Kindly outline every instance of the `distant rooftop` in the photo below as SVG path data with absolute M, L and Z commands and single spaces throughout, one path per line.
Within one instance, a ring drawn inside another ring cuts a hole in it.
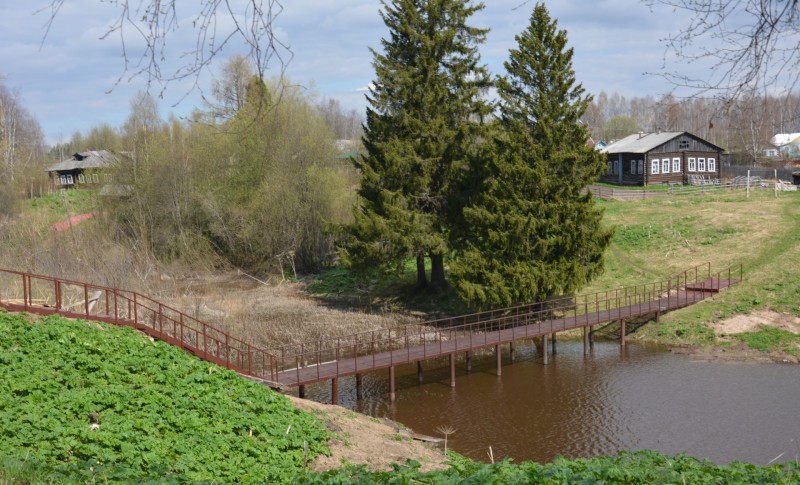
M 106 150 L 93 150 L 76 153 L 69 158 L 47 168 L 46 171 L 51 172 L 60 172 L 80 169 L 103 168 L 108 167 L 118 159 L 110 152 Z

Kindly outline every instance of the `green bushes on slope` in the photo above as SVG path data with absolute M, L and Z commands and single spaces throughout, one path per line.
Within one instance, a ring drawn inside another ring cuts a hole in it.
M 327 432 L 313 416 L 298 410 L 285 398 L 232 372 L 188 355 L 180 349 L 142 336 L 131 329 L 48 317 L 31 324 L 24 317 L 0 312 L 0 456 L 46 467 L 53 473 L 73 479 L 102 479 L 123 480 L 174 477 L 180 480 L 287 482 L 304 468 L 304 441 L 308 443 L 310 459 L 326 451 Z

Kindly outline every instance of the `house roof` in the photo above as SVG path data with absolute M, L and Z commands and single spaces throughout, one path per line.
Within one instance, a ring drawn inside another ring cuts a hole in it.
M 104 168 L 109 166 L 117 160 L 115 156 L 110 152 L 106 150 L 93 150 L 76 153 L 70 158 L 53 165 L 46 169 L 47 172 L 58 172 L 79 169 Z
M 661 132 L 659 133 L 638 133 L 630 135 L 608 145 L 600 151 L 603 153 L 646 153 L 671 140 L 687 132 Z

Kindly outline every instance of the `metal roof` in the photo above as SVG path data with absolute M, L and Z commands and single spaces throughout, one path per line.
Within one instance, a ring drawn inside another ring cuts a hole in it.
M 656 148 L 685 133 L 686 132 L 638 133 L 628 136 L 608 145 L 600 151 L 603 153 L 646 153 Z
M 79 169 L 104 168 L 109 166 L 117 160 L 115 156 L 110 152 L 106 150 L 93 150 L 91 151 L 86 151 L 75 154 L 70 158 L 53 165 L 46 169 L 47 172 L 58 172 Z

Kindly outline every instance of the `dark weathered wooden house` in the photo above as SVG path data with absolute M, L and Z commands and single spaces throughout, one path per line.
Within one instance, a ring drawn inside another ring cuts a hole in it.
M 76 153 L 70 158 L 54 165 L 46 169 L 55 188 L 70 188 L 78 186 L 97 186 L 111 182 L 111 174 L 107 171 L 118 159 L 108 150 L 93 150 Z
M 607 146 L 601 150 L 608 156 L 607 172 L 600 177 L 600 181 L 624 185 L 648 185 L 666 183 L 688 184 L 715 181 L 720 178 L 720 161 L 723 149 L 688 132 L 662 132 L 658 133 L 640 133 L 628 136 Z

